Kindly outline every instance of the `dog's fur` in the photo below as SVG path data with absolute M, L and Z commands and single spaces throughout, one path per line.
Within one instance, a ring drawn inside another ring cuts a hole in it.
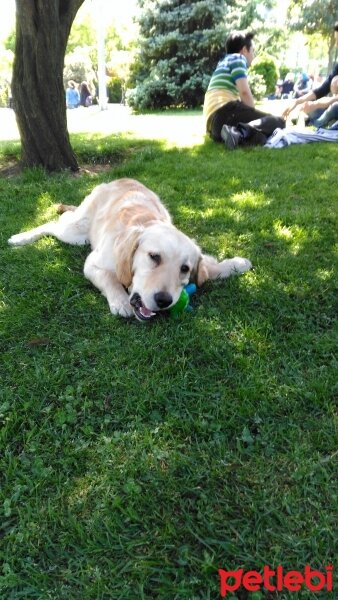
M 59 205 L 59 212 L 63 213 L 57 221 L 52 221 L 28 231 L 14 235 L 8 240 L 11 245 L 18 246 L 34 242 L 44 235 L 52 235 L 64 242 L 77 245 L 90 244 L 92 250 L 85 262 L 84 274 L 107 298 L 111 312 L 127 318 L 133 314 L 141 320 L 147 320 L 176 303 L 184 286 L 193 280 L 200 287 L 207 279 L 225 278 L 235 272 L 243 273 L 251 267 L 250 260 L 238 257 L 218 262 L 212 257 L 203 255 L 197 244 L 173 226 L 169 214 L 157 195 L 138 181 L 130 179 L 120 179 L 110 183 L 97 186 L 84 200 L 79 207 Z

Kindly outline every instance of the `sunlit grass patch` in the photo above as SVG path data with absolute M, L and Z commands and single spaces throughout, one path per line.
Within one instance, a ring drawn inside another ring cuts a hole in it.
M 236 204 L 240 206 L 257 207 L 264 205 L 266 206 L 270 204 L 271 200 L 265 196 L 266 195 L 259 191 L 255 192 L 252 190 L 245 190 L 241 192 L 234 194 L 231 198 L 234 204 Z
M 219 591 L 217 569 L 224 567 L 262 570 L 264 564 L 292 570 L 310 564 L 320 569 L 334 561 L 337 424 L 336 329 L 337 302 L 336 267 L 336 169 L 338 146 L 318 144 L 271 151 L 260 148 L 232 153 L 209 141 L 190 147 L 187 129 L 187 146 L 120 134 L 72 135 L 80 164 L 106 166 L 101 170 L 48 177 L 41 169 L 25 171 L 21 176 L 0 179 L 1 197 L 0 411 L 1 433 L 1 540 L 5 564 L 0 585 L 3 598 L 160 598 L 164 600 L 216 598 Z M 82 271 L 88 247 L 71 247 L 48 237 L 29 247 L 8 248 L 8 236 L 54 217 L 54 203 L 79 204 L 94 185 L 119 177 L 135 177 L 162 196 L 177 226 L 220 259 L 238 255 L 249 257 L 255 268 L 242 276 L 206 284 L 192 297 L 193 310 L 176 320 L 158 319 L 149 326 L 111 316 L 105 299 L 84 277 Z M 174 115 L 148 116 L 139 126 L 164 124 L 163 132 L 181 127 L 181 119 Z

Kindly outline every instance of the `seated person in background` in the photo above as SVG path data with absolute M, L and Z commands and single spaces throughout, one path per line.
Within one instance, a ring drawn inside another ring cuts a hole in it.
M 275 99 L 281 99 L 282 93 L 282 87 L 283 81 L 282 79 L 278 79 L 275 85 L 275 92 L 268 95 L 268 99 L 274 100 Z
M 304 72 L 298 76 L 298 77 L 295 83 L 293 94 L 293 98 L 298 98 L 309 92 L 312 88 L 312 83 L 313 85 L 312 79 Z
M 88 107 L 92 105 L 92 96 L 88 86 L 87 82 L 83 81 L 81 84 L 80 89 L 80 104 L 81 106 Z
M 320 99 L 325 97 L 330 93 L 330 89 L 331 83 L 333 78 L 338 75 L 338 63 L 336 63 L 333 68 L 330 74 L 320 86 L 315 88 L 311 90 L 307 93 L 300 97 L 293 100 L 291 104 L 287 107 L 283 113 L 284 118 L 287 118 L 292 111 L 298 106 L 303 104 L 305 108 L 307 102 Z M 334 26 L 334 33 L 336 48 L 338 48 L 338 20 Z
M 285 127 L 284 119 L 256 110 L 254 100 L 247 78 L 248 70 L 254 57 L 253 34 L 244 32 L 233 32 L 226 41 L 226 55 L 219 62 L 211 77 L 208 89 L 205 95 L 203 111 L 207 130 L 213 140 L 219 142 L 224 141 L 226 148 L 234 150 L 239 144 L 248 145 L 264 145 L 266 140 L 277 127 Z
M 307 101 L 302 108 L 302 110 L 307 116 L 307 124 L 314 125 L 318 127 L 325 127 L 338 119 L 338 74 L 331 80 L 330 91 L 333 96 L 327 96 L 315 101 Z
M 66 90 L 66 105 L 68 109 L 78 108 L 80 101 L 80 95 L 76 84 L 73 80 L 69 80 L 71 81 L 68 81 L 68 86 Z
M 282 95 L 282 99 L 286 99 L 291 97 L 294 89 L 294 77 L 293 73 L 289 72 L 286 76 L 283 82 L 281 87 Z

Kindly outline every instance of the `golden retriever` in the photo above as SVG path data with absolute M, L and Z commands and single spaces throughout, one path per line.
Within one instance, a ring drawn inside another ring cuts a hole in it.
M 85 262 L 84 274 L 106 297 L 112 314 L 127 317 L 134 315 L 140 320 L 147 321 L 176 303 L 184 286 L 193 280 L 199 287 L 208 279 L 225 278 L 234 273 L 243 273 L 252 267 L 249 260 L 237 257 L 219 262 L 213 257 L 203 255 L 197 244 L 173 225 L 169 214 L 157 195 L 138 181 L 125 178 L 95 187 L 79 206 L 58 205 L 61 216 L 56 221 L 52 221 L 25 232 L 14 235 L 8 240 L 11 245 L 18 246 L 34 242 L 44 235 L 52 235 L 64 242 L 77 245 L 90 244 L 92 250 Z

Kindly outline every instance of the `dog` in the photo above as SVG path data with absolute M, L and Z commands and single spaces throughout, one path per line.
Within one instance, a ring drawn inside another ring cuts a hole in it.
M 163 311 L 167 310 L 177 302 L 184 286 L 193 281 L 199 286 L 209 279 L 225 278 L 234 273 L 243 273 L 251 268 L 251 263 L 248 259 L 237 257 L 219 262 L 213 257 L 204 255 L 196 243 L 173 225 L 170 214 L 155 193 L 136 180 L 124 178 L 96 186 L 78 207 L 64 204 L 58 205 L 59 218 L 28 231 L 13 235 L 8 241 L 11 246 L 20 246 L 34 242 L 43 236 L 51 235 L 63 242 L 75 245 L 91 244 L 91 251 L 84 264 L 84 275 L 106 297 L 112 314 L 124 317 L 136 316 L 139 321 L 149 321 Z

